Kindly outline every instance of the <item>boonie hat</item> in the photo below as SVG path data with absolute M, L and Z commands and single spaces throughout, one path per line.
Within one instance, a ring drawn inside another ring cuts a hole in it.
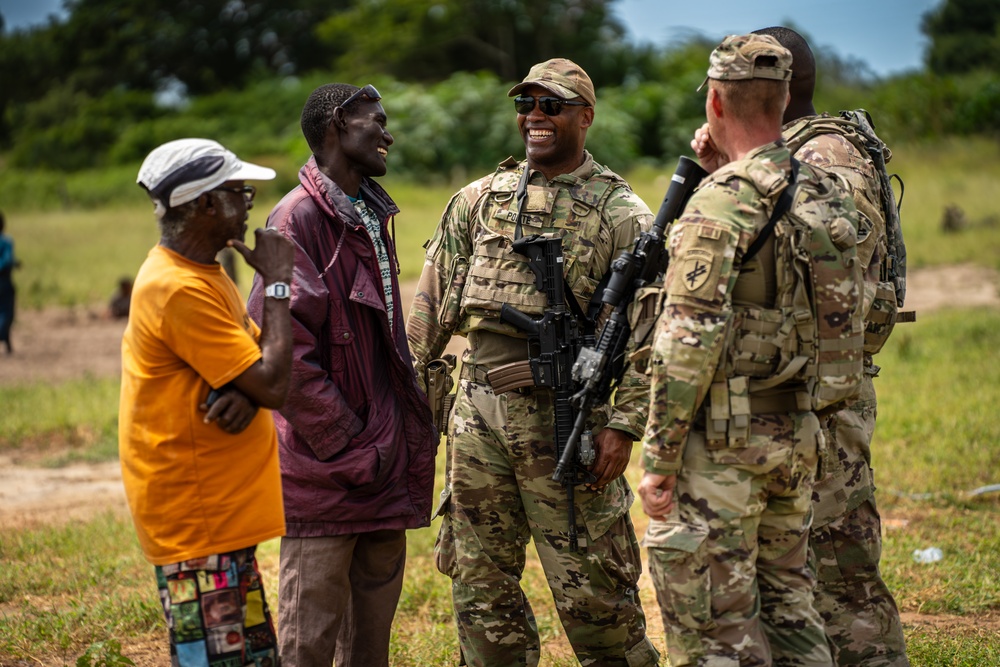
M 534 65 L 523 80 L 509 90 L 508 96 L 512 97 L 531 85 L 538 85 L 565 99 L 580 98 L 592 107 L 597 102 L 593 84 L 590 78 L 582 68 L 570 60 L 563 58 L 555 58 L 538 64 Z
M 166 210 L 193 200 L 203 193 L 211 190 L 229 180 L 272 180 L 277 173 L 272 169 L 243 161 L 216 141 L 199 138 L 188 138 L 168 142 L 154 149 L 144 160 L 138 173 L 137 183 L 145 188 L 156 205 L 155 214 L 161 218 Z
M 698 87 L 699 91 L 706 85 L 709 79 L 722 80 L 731 80 L 768 79 L 786 81 L 791 79 L 792 56 L 790 51 L 784 47 L 772 36 L 759 34 L 730 35 L 711 53 L 710 64 L 705 81 Z M 773 66 L 758 65 L 756 61 L 761 57 L 772 57 L 777 60 Z

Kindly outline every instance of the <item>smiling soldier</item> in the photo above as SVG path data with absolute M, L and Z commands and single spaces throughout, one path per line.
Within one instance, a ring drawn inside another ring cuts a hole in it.
M 420 379 L 428 362 L 439 357 L 453 333 L 468 337 L 451 427 L 446 486 L 439 511 L 444 516 L 436 547 L 437 567 L 452 579 L 452 594 L 462 653 L 468 665 L 536 665 L 539 659 L 539 638 L 533 613 L 520 585 L 528 540 L 534 541 L 565 630 L 581 665 L 655 666 L 658 655 L 647 637 L 636 585 L 641 571 L 640 553 L 628 512 L 634 496 L 622 475 L 644 423 L 649 391 L 639 374 L 629 373 L 617 392 L 615 405 L 596 409 L 591 422 L 596 459 L 588 466 L 595 480 L 576 489 L 574 530 L 583 538 L 576 550 L 567 523 L 567 489 L 551 479 L 555 466 L 553 390 L 525 382 L 500 381 L 494 369 L 526 368 L 530 355 L 527 336 L 499 318 L 505 304 L 536 318 L 547 309 L 546 294 L 538 290 L 526 257 L 514 251 L 511 243 L 523 235 L 546 234 L 561 238 L 566 297 L 584 311 L 614 259 L 653 221 L 650 211 L 621 177 L 595 161 L 583 145 L 594 118 L 596 97 L 591 79 L 577 64 L 562 58 L 534 65 L 525 79 L 510 90 L 527 161 L 505 160 L 494 173 L 467 186 L 452 198 L 427 249 L 425 264 L 408 320 L 408 334 Z
M 313 155 L 299 172 L 300 185 L 285 196 L 271 213 L 267 224 L 292 240 L 295 246 L 295 271 L 290 295 L 294 349 L 291 387 L 285 407 L 275 418 L 279 436 L 287 531 L 280 548 L 279 634 L 282 662 L 287 667 L 320 666 L 387 665 L 390 628 L 402 586 L 406 543 L 405 530 L 429 525 L 437 436 L 426 401 L 415 380 L 401 315 L 395 243 L 387 225 L 399 209 L 373 178 L 385 175 L 388 150 L 393 142 L 377 89 L 330 83 L 316 89 L 308 99 L 301 114 L 301 127 Z M 259 276 L 255 277 L 248 305 L 252 317 L 259 317 L 268 292 Z

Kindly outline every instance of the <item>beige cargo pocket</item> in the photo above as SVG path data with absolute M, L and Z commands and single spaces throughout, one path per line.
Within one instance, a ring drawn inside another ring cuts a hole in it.
M 703 545 L 708 534 L 708 529 L 683 524 L 675 519 L 667 521 L 651 521 L 642 544 L 648 548 L 650 566 L 661 605 L 668 604 L 672 612 L 684 627 L 699 630 L 708 630 L 715 626 L 712 616 L 712 582 Z
M 874 300 L 865 318 L 866 324 L 864 335 L 864 351 L 872 355 L 876 354 L 881 350 L 893 329 L 898 318 L 898 309 L 894 287 L 891 282 L 880 282 L 877 286 Z
M 632 345 L 635 349 L 630 356 L 630 360 L 638 373 L 644 374 L 648 373 L 649 365 L 655 333 L 654 329 L 663 305 L 662 283 L 657 282 L 638 290 L 629 310 L 629 319 L 632 336 Z
M 629 667 L 657 667 L 660 656 L 658 651 L 654 647 L 648 636 L 644 636 L 640 641 L 630 648 L 626 650 L 625 656 Z
M 600 493 L 588 489 L 584 486 L 576 486 L 575 495 L 577 508 L 577 519 L 582 521 L 586 528 L 591 542 L 595 542 L 607 533 L 621 517 L 628 512 L 634 500 L 634 496 L 623 476 L 614 480 Z

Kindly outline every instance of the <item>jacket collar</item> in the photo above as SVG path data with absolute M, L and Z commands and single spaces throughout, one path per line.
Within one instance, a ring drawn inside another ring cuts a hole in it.
M 328 217 L 337 219 L 350 226 L 357 227 L 363 224 L 352 203 L 339 186 L 321 171 L 316 163 L 315 156 L 311 156 L 299 173 L 300 183 L 312 198 Z M 372 179 L 365 177 L 362 181 L 360 189 L 361 198 L 383 223 L 390 217 L 398 214 L 399 210 L 395 203 L 384 189 Z

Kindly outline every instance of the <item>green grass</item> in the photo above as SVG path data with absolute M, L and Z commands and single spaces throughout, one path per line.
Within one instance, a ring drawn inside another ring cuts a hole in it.
M 104 639 L 135 636 L 164 625 L 152 568 L 141 555 L 130 522 L 108 512 L 85 523 L 23 530 L 5 530 L 0 543 L 0 610 L 0 656 L 23 658 L 53 657 L 60 652 L 80 653 L 90 643 Z
M 114 459 L 118 453 L 117 434 L 118 400 L 120 385 L 119 377 L 103 378 L 87 377 L 54 385 L 39 383 L 12 385 L 0 385 L 0 405 L 5 406 L 0 412 L 0 451 L 16 455 L 19 450 L 30 449 L 33 453 L 51 451 L 55 454 L 44 459 L 46 464 L 55 466 L 77 461 L 93 462 Z
M 917 322 L 898 325 L 885 348 L 876 360 L 884 369 L 875 381 L 879 398 L 879 420 L 873 446 L 885 461 L 907 463 L 893 470 L 885 484 L 893 490 L 908 493 L 953 493 L 1000 481 L 1000 421 L 997 417 L 1000 393 L 1000 317 L 995 310 L 952 310 L 919 317 Z
M 927 315 L 897 332 L 879 359 L 885 369 L 877 381 L 881 410 L 872 453 L 885 529 L 882 571 L 903 612 L 956 615 L 960 622 L 944 630 L 922 625 L 905 627 L 912 665 L 992 665 L 1000 651 L 996 620 L 1000 611 L 1000 493 L 970 498 L 962 492 L 996 481 L 1000 463 L 1000 420 L 994 418 L 1000 384 L 1000 366 L 995 363 L 1000 335 L 1000 311 L 954 310 Z M 0 658 L 77 656 L 90 643 L 114 637 L 122 641 L 126 656 L 134 642 L 154 643 L 165 636 L 149 566 L 142 560 L 128 517 L 104 514 L 87 523 L 4 532 L 0 546 Z M 433 552 L 437 521 L 432 527 L 409 533 L 407 573 L 393 631 L 392 665 L 454 665 L 457 654 L 448 580 L 435 570 Z M 545 648 L 544 665 L 574 665 L 536 558 L 530 558 L 523 583 L 535 609 Z M 259 556 L 272 605 L 276 604 L 278 541 L 262 544 Z M 654 642 L 663 647 L 658 608 L 647 576 L 642 579 L 642 596 Z M 941 548 L 945 558 L 934 564 L 916 564 L 911 552 L 931 546 Z M 628 475 L 634 487 L 640 475 L 637 446 Z M 648 522 L 637 505 L 631 512 L 640 535 Z M 443 485 L 443 447 L 438 462 L 437 490 Z M 977 618 L 993 619 L 991 624 L 977 625 Z
M 897 147 L 888 168 L 890 173 L 898 173 L 906 185 L 902 202 L 901 217 L 907 246 L 909 267 L 925 267 L 969 262 L 1000 269 L 1000 213 L 994 193 L 1000 168 L 1000 144 L 991 140 L 970 140 L 953 138 L 929 144 L 908 144 Z M 960 233 L 947 233 L 942 228 L 941 223 L 945 208 L 951 205 L 959 205 L 965 213 L 970 227 Z

